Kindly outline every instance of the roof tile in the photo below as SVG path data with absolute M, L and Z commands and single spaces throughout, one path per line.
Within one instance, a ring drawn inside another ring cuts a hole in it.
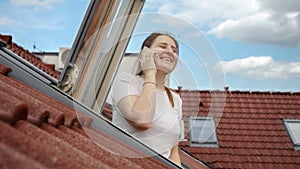
M 12 42 L 12 36 L 8 35 L 4 35 L 0 34 L 0 40 L 7 45 L 7 44 L 11 44 Z
M 15 126 L 16 129 L 22 132 L 36 141 L 44 147 L 46 147 L 46 146 L 50 148 L 62 156 L 61 158 L 64 158 L 64 160 L 71 161 L 71 160 L 77 164 L 83 167 L 88 168 L 109 168 L 109 166 L 108 165 L 97 160 L 91 156 L 85 153 L 81 152 L 77 149 L 74 149 L 74 147 L 58 138 L 31 124 L 25 121 L 18 121 Z M 73 154 L 79 154 L 75 156 Z
M 116 168 L 114 167 L 123 166 L 128 164 L 132 165 L 125 168 L 136 168 L 141 167 L 134 163 L 130 163 L 129 159 L 119 160 L 118 156 L 114 156 L 109 152 L 105 151 L 95 144 L 95 142 L 85 136 L 78 136 L 78 133 L 63 125 L 56 128 L 44 123 L 41 127 L 42 129 L 55 136 L 61 139 L 71 145 L 90 155 L 94 158 L 103 161 L 111 167 Z
M 65 123 L 65 125 L 70 126 L 74 124 L 77 120 L 74 111 L 67 107 L 62 105 L 61 103 L 38 91 L 33 89 L 27 90 L 29 87 L 22 83 L 11 78 L 4 76 L 0 76 L 0 86 L 1 90 L 11 94 L 16 98 L 17 98 L 31 104 L 28 108 L 28 112 L 29 116 L 28 119 L 33 123 L 38 125 L 46 120 L 50 123 L 56 126 L 60 124 Z M 23 92 L 25 94 L 19 94 Z M 57 105 L 54 108 L 53 105 Z
M 188 134 L 186 134 L 187 141 L 180 142 L 179 146 L 185 151 L 196 158 L 202 160 L 214 168 L 274 168 L 285 167 L 296 168 L 300 166 L 300 151 L 295 150 L 281 119 L 300 119 L 300 95 L 288 92 L 258 92 L 228 91 L 229 94 L 226 94 L 226 100 L 220 96 L 213 95 L 211 91 L 188 91 L 182 90 L 181 95 L 183 102 L 183 116 L 185 123 L 185 128 L 188 128 L 188 118 L 191 116 L 205 116 L 209 115 L 215 118 L 216 123 L 221 115 L 221 119 L 217 124 L 217 133 L 219 148 L 190 147 Z M 189 101 L 194 100 L 191 102 L 198 101 L 188 98 L 195 95 L 193 92 L 195 92 L 202 104 L 199 108 L 199 112 L 196 111 L 195 102 L 191 109 Z M 222 101 L 225 101 L 224 109 L 222 111 Z M 209 113 L 210 111 L 221 111 L 218 113 Z
M 20 166 L 25 169 L 25 168 L 36 169 L 45 169 L 47 168 L 38 162 L 32 159 L 10 147 L 1 142 L 0 143 L 0 168 L 20 168 Z
M 0 63 L 0 74 L 7 76 L 9 72 L 13 71 L 7 66 Z
M 55 70 L 54 67 L 54 65 L 50 65 L 43 62 L 37 57 L 32 53 L 20 46 L 13 42 L 12 41 L 12 36 L 8 35 L 1 35 L 0 33 L 0 40 L 5 43 L 7 49 L 11 50 L 13 52 L 17 55 L 21 57 L 37 67 L 46 73 L 55 78 L 58 79 L 60 75 L 60 72 Z
M 56 100 L 11 77 L 0 74 L 0 94 L 5 97 L 0 97 L 0 164 L 0 168 L 19 168 L 22 166 L 26 168 L 30 163 L 30 168 L 74 168 L 78 169 L 83 168 L 143 168 L 147 169 L 154 168 L 161 169 L 170 167 L 154 158 L 148 157 L 118 140 L 114 139 L 110 136 L 97 129 L 89 128 L 92 119 L 89 118 L 71 108 Z M 93 133 L 92 137 L 100 138 L 101 143 L 106 143 L 120 151 L 130 154 L 131 153 L 136 157 L 140 156 L 146 158 L 131 158 L 113 153 L 113 151 L 106 148 L 110 146 L 103 148 L 95 143 L 95 138 L 91 139 L 91 133 Z M 79 120 L 85 124 L 79 126 Z
M 66 160 L 64 156 L 60 152 L 56 151 L 58 149 L 54 147 L 54 148 L 47 145 L 43 145 L 41 144 L 33 138 L 30 137 L 20 131 L 17 130 L 13 127 L 6 124 L 1 121 L 0 122 L 0 128 L 1 134 L 0 141 L 4 143 L 7 146 L 12 147 L 17 151 L 32 159 L 33 160 L 43 164 L 45 166 L 51 168 L 59 168 L 60 166 L 64 166 L 64 168 L 85 168 L 77 163 L 71 163 L 70 160 Z
M 25 104 L 22 100 L 15 98 L 10 98 L 8 93 L 4 92 L 5 91 L 0 90 L 0 96 L 1 94 L 0 100 L 1 104 L 0 105 L 0 119 L 8 123 L 13 124 L 17 121 L 21 119 L 27 119 L 27 114 L 28 114 L 26 105 Z

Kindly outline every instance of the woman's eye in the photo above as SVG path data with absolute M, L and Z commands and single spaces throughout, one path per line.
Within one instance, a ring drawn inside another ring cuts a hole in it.
M 173 52 L 176 53 L 177 53 L 177 49 L 173 48 Z

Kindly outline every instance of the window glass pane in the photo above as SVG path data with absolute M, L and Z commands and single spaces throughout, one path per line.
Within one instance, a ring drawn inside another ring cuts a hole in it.
M 191 131 L 191 140 L 194 142 L 198 142 L 199 141 L 200 133 L 202 128 L 198 127 L 193 127 Z
M 144 2 L 142 1 L 117 1 L 103 0 L 94 2 L 89 15 L 91 21 L 84 22 L 83 28 L 78 39 L 77 49 L 80 48 L 72 58 L 72 62 L 77 68 L 79 73 L 74 86 L 72 96 L 78 101 L 97 112 L 101 112 L 104 103 L 109 92 L 110 86 L 122 56 L 127 46 L 128 41 L 137 20 L 138 15 L 131 16 L 131 14 L 139 14 L 140 11 Z
M 214 125 L 213 124 L 214 121 L 210 119 L 194 119 L 196 120 L 192 120 L 192 124 L 191 136 L 191 140 L 192 142 L 203 143 L 215 143 L 217 142 Z
M 288 122 L 287 125 L 289 129 L 289 131 L 293 138 L 295 142 L 294 144 L 300 144 L 300 121 L 298 122 Z
M 193 127 L 192 132 L 192 140 L 193 142 L 206 143 L 211 143 L 216 142 L 216 138 L 214 132 L 212 128 Z

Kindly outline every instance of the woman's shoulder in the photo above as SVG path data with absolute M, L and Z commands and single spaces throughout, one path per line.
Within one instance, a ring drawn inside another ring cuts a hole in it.
M 127 72 L 123 72 L 119 73 L 116 77 L 117 80 L 131 80 L 138 79 L 138 76 L 135 75 L 131 73 Z
M 142 78 L 138 76 L 128 72 L 123 72 L 119 73 L 116 77 L 115 82 L 118 83 L 122 84 L 123 85 L 124 83 L 139 84 L 140 84 L 142 80 L 140 79 Z

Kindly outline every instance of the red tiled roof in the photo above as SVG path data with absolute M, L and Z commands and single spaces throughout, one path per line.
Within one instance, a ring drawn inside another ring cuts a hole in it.
M 280 92 L 261 92 L 223 91 L 209 92 L 211 91 L 190 91 L 184 90 L 180 92 L 183 102 L 183 118 L 185 122 L 185 130 L 187 141 L 180 142 L 180 148 L 192 156 L 207 163 L 213 168 L 300 168 L 300 150 L 294 150 L 294 147 L 283 124 L 283 119 L 300 119 L 300 93 Z M 188 118 L 191 116 L 208 116 L 209 112 L 219 123 L 217 126 L 218 148 L 190 147 L 188 132 Z
M 114 147 L 128 153 L 138 153 L 134 155 L 139 155 L 140 153 L 121 142 L 107 135 L 99 130 L 89 127 L 89 121 L 93 120 L 81 115 L 78 119 L 87 121 L 81 124 L 88 124 L 84 128 L 80 125 L 74 109 L 9 76 L 5 76 L 12 70 L 1 63 L 0 66 L 0 134 L 0 168 L 35 168 L 39 169 L 46 168 L 72 168 L 70 169 L 90 168 L 168 168 L 168 166 L 152 157 L 138 158 L 132 158 L 126 157 L 112 153 L 98 146 L 85 132 L 92 133 L 103 142 L 114 143 Z
M 35 55 L 22 47 L 18 45 L 12 41 L 12 36 L 8 35 L 1 35 L 0 33 L 0 40 L 5 43 L 7 49 L 11 50 L 12 52 L 26 60 L 35 66 L 56 79 L 58 79 L 60 75 L 60 72 L 55 70 L 55 66 L 52 64 L 47 64 L 43 62 Z

